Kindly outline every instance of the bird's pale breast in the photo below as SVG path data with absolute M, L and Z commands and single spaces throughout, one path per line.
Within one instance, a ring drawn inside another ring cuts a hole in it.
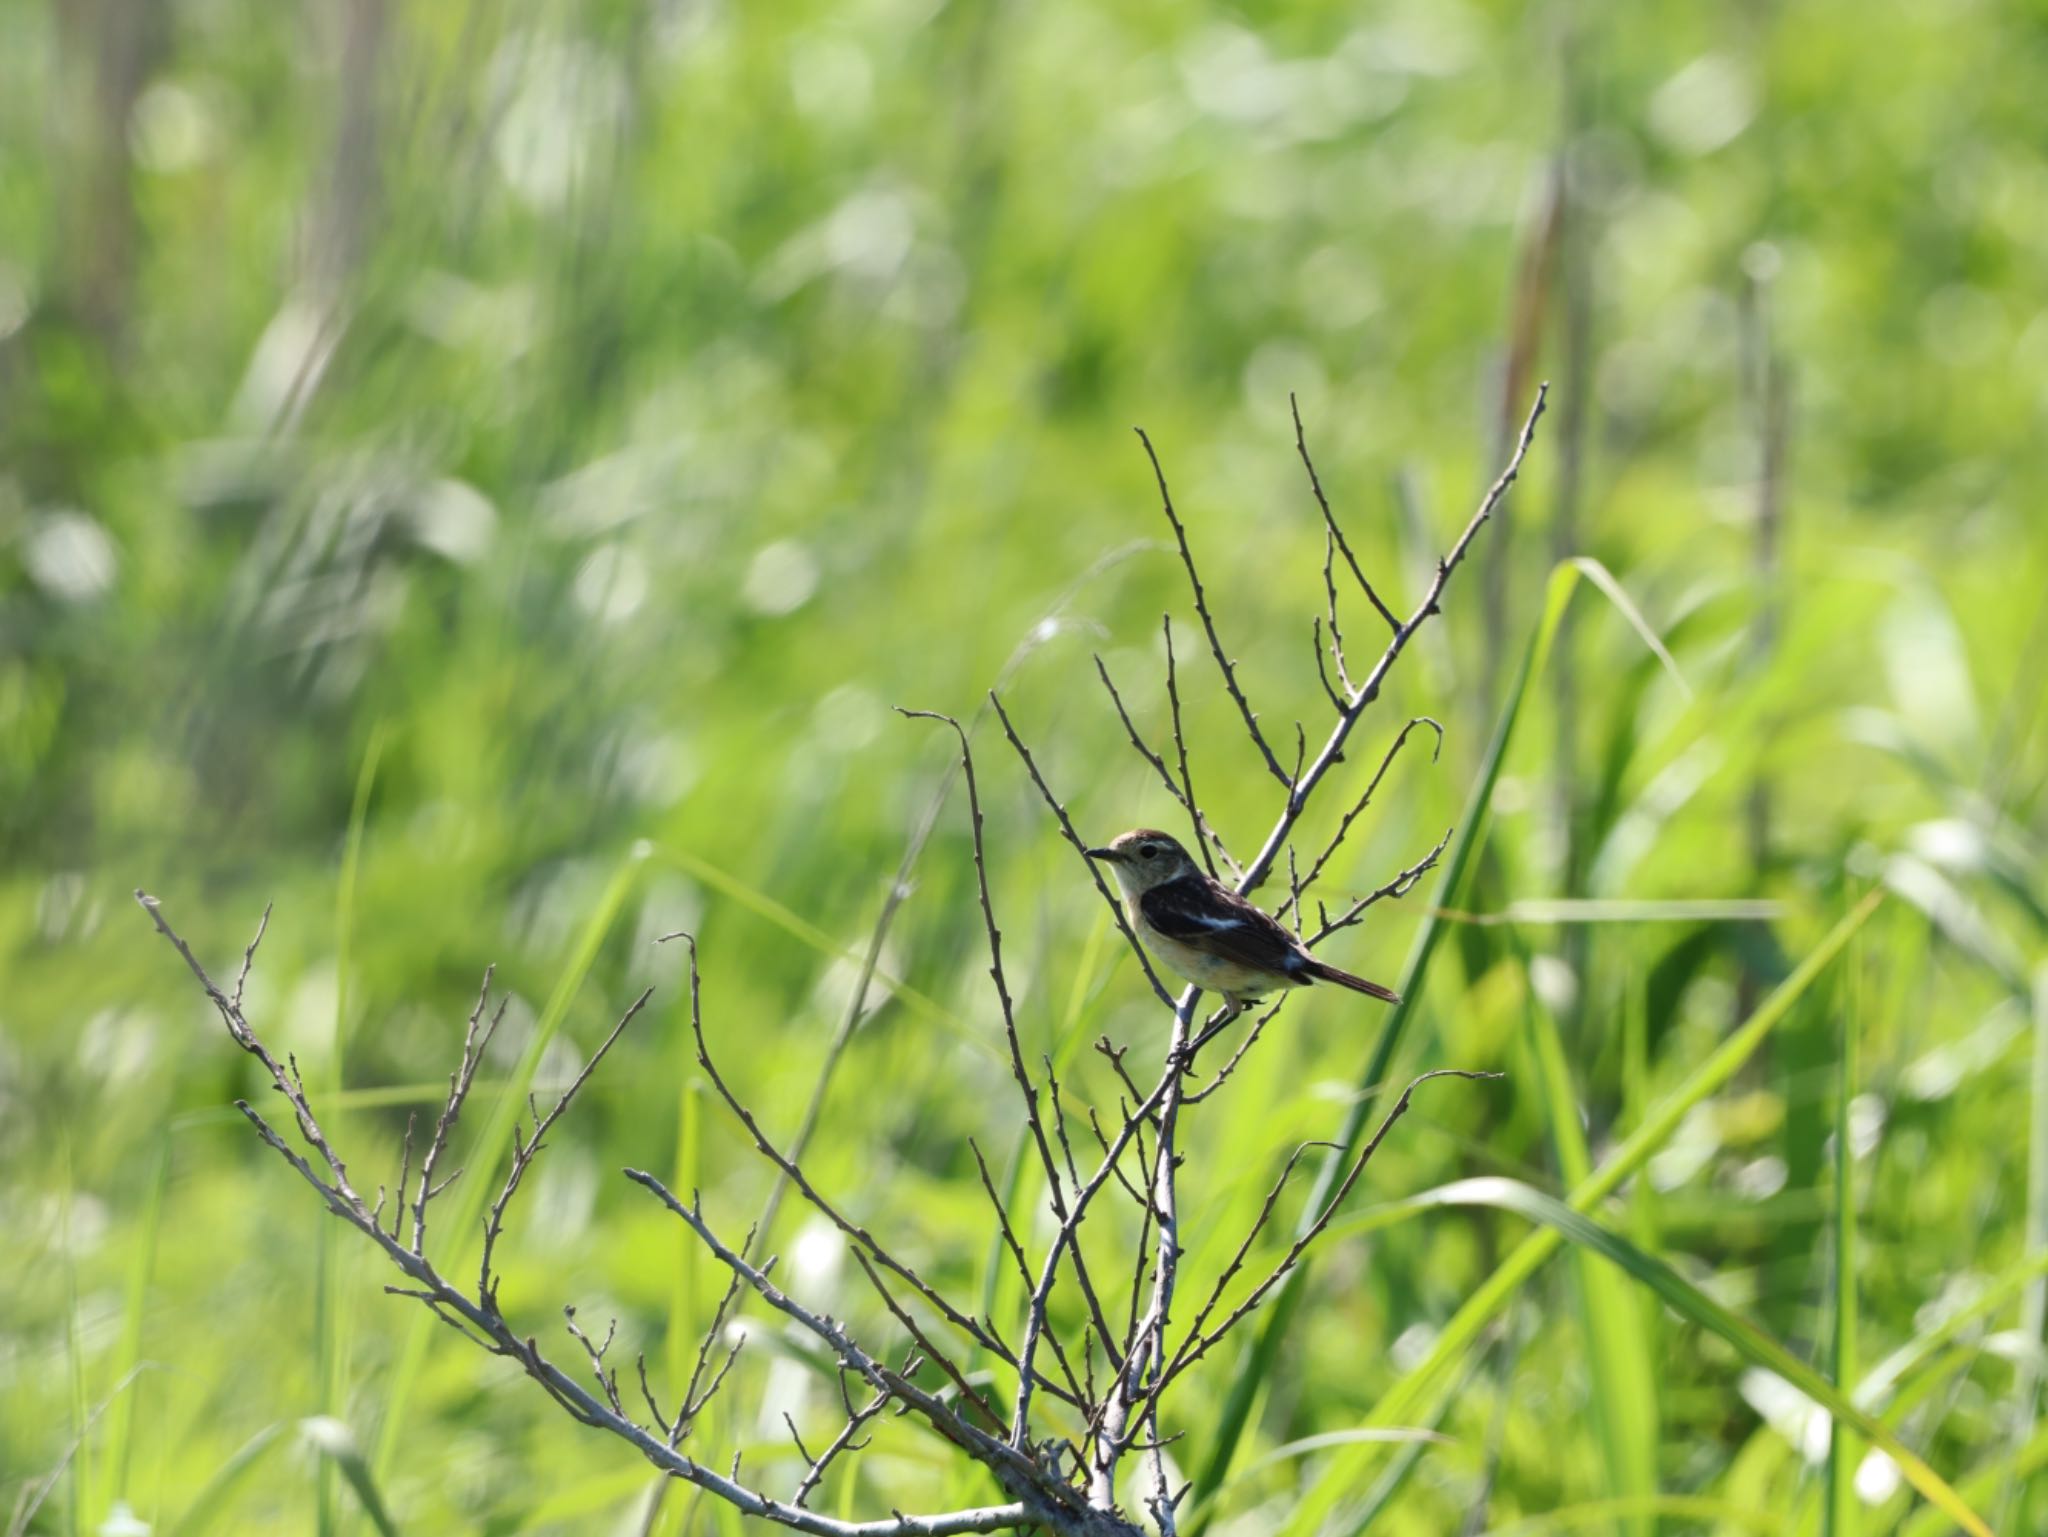
M 1302 985 L 1291 978 L 1253 968 L 1197 948 L 1162 934 L 1149 922 L 1136 902 L 1126 903 L 1126 911 L 1138 935 L 1156 958 L 1185 980 L 1207 990 L 1228 995 L 1262 995 L 1277 989 Z

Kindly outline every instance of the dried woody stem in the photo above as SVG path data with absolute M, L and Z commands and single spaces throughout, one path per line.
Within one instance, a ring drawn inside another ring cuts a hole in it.
M 548 1357 L 534 1336 L 520 1333 L 500 1311 L 497 1285 L 487 1268 L 472 1293 L 446 1278 L 429 1258 L 383 1229 L 348 1179 L 344 1162 L 318 1119 L 294 1063 L 277 1060 L 242 1013 L 242 989 L 263 931 L 249 946 L 233 992 L 222 991 L 152 898 L 138 890 L 136 898 L 203 988 L 235 1043 L 257 1060 L 289 1107 L 312 1158 L 300 1152 L 247 1101 L 236 1102 L 259 1136 L 318 1194 L 327 1208 L 375 1244 L 410 1283 L 385 1289 L 418 1300 L 480 1348 L 516 1362 L 571 1418 L 624 1440 L 656 1468 L 748 1514 L 820 1537 L 941 1537 L 1041 1525 L 1094 1537 L 1130 1537 L 1133 1527 L 1080 1510 L 1063 1485 L 998 1441 L 972 1429 L 946 1404 L 861 1352 L 838 1324 L 799 1308 L 784 1309 L 874 1386 L 878 1394 L 922 1416 L 940 1435 L 987 1456 L 1007 1503 L 920 1515 L 893 1512 L 886 1520 L 851 1521 L 829 1517 L 741 1482 L 681 1452 L 679 1445 L 730 1369 L 734 1351 L 706 1381 L 712 1347 L 742 1282 L 770 1300 L 779 1296 L 762 1267 L 753 1267 L 717 1240 L 694 1207 L 684 1217 L 733 1274 L 733 1285 L 714 1317 L 688 1387 L 672 1420 L 661 1415 L 641 1361 L 638 1374 L 651 1423 L 643 1423 L 626 1409 L 615 1372 L 604 1364 L 612 1340 L 593 1341 L 568 1314 L 569 1328 L 600 1383 L 594 1393 Z M 516 1138 L 513 1167 L 486 1223 L 487 1231 L 498 1230 L 548 1132 L 577 1096 L 597 1064 L 647 999 L 635 1001 L 548 1113 L 536 1112 L 532 1134 Z M 444 1145 L 473 1083 L 473 1056 L 481 1053 L 480 1006 L 473 1020 L 438 1133 Z M 447 1185 L 423 1174 L 413 1216 L 424 1237 L 424 1207 Z M 677 1210 L 681 1205 L 652 1176 L 628 1171 Z M 849 1437 L 835 1441 L 820 1463 L 846 1450 Z M 799 1489 L 807 1498 L 817 1480 L 808 1476 Z M 880 1410 L 855 1411 L 863 1422 Z
M 1334 1192 L 1257 1284 L 1227 1306 L 1226 1298 L 1270 1227 L 1306 1145 L 1293 1152 L 1190 1324 L 1173 1327 L 1184 1246 L 1177 1183 L 1181 1118 L 1225 1084 L 1281 1005 L 1264 1009 L 1206 1087 L 1195 1089 L 1197 1053 L 1235 1023 L 1239 1009 L 1227 1006 L 1198 1023 L 1199 990 L 1168 991 L 1092 861 L 1083 864 L 1156 994 L 1173 1012 L 1159 1079 L 1148 1089 L 1125 1068 L 1126 1047 L 1097 1043 L 1121 1087 L 1117 1117 L 1078 1107 L 1100 1153 L 1092 1169 L 1077 1158 L 1067 1132 L 1068 1102 L 1048 1058 L 1043 1087 L 1028 1066 L 991 895 L 980 790 L 967 733 L 952 716 L 904 711 L 949 726 L 958 741 L 985 942 L 1013 1080 L 1054 1226 L 1035 1259 L 977 1144 L 969 1142 L 1007 1260 L 1026 1291 L 1020 1344 L 1012 1350 L 991 1320 L 960 1306 L 822 1192 L 800 1164 L 820 1095 L 788 1152 L 781 1151 L 714 1062 L 705 1033 L 696 943 L 688 939 L 691 1030 L 701 1070 L 778 1178 L 848 1238 L 865 1278 L 911 1342 L 899 1368 L 862 1344 L 847 1325 L 783 1292 L 771 1278 L 775 1258 L 754 1259 L 755 1229 L 735 1248 L 718 1237 L 694 1193 L 686 1203 L 649 1172 L 625 1170 L 692 1231 L 731 1277 L 672 1415 L 662 1411 L 643 1356 L 634 1361 L 645 1421 L 629 1408 L 611 1357 L 616 1324 L 596 1338 L 563 1310 L 596 1387 L 581 1384 L 504 1317 L 493 1261 L 512 1206 L 547 1137 L 649 996 L 642 993 L 547 1111 L 529 1097 L 530 1131 L 515 1123 L 509 1170 L 483 1221 L 478 1276 L 469 1290 L 446 1278 L 426 1254 L 430 1206 L 463 1171 L 440 1172 L 505 1003 L 492 1010 L 490 972 L 467 1019 L 459 1061 L 415 1173 L 408 1125 L 391 1230 L 362 1199 L 311 1105 L 295 1061 L 273 1056 L 242 1014 L 243 990 L 265 928 L 246 947 L 232 990 L 219 989 L 149 896 L 136 896 L 208 994 L 234 1042 L 258 1061 L 289 1105 L 309 1158 L 246 1103 L 237 1103 L 259 1134 L 338 1215 L 377 1245 L 408 1283 L 386 1289 L 418 1300 L 481 1349 L 516 1361 L 573 1419 L 623 1439 L 662 1472 L 751 1516 L 824 1537 L 933 1537 L 1029 1527 L 1073 1537 L 1138 1537 L 1145 1528 L 1118 1504 L 1118 1472 L 1126 1456 L 1143 1459 L 1138 1503 L 1155 1531 L 1173 1537 L 1185 1488 L 1172 1489 L 1160 1414 L 1166 1391 L 1257 1309 L 1321 1236 L 1423 1081 L 1491 1076 L 1446 1069 L 1417 1078 L 1358 1152 Z M 1451 576 L 1520 470 L 1545 404 L 1540 391 L 1509 463 L 1443 559 L 1416 609 L 1400 621 L 1374 588 L 1328 504 L 1296 411 L 1296 444 L 1325 524 L 1324 613 L 1315 623 L 1319 675 L 1338 717 L 1314 755 L 1300 725 L 1292 771 L 1275 756 L 1221 641 L 1196 559 L 1149 436 L 1142 439 L 1212 658 L 1258 756 L 1286 794 L 1259 852 L 1240 865 L 1200 806 L 1190 766 L 1170 619 L 1163 626 L 1173 760 L 1147 745 L 1100 657 L 1096 668 L 1132 746 L 1187 815 L 1205 862 L 1226 864 L 1240 895 L 1257 889 L 1286 850 L 1289 894 L 1282 908 L 1311 947 L 1357 922 L 1375 902 L 1407 893 L 1442 854 L 1443 842 L 1378 888 L 1306 926 L 1302 908 L 1417 726 L 1441 727 L 1422 716 L 1401 727 L 1364 789 L 1302 872 L 1292 844 L 1303 815 L 1418 628 L 1437 611 Z M 826 1349 L 838 1368 L 843 1420 L 814 1456 L 791 1416 L 785 1422 L 805 1469 L 786 1500 L 685 1455 L 682 1443 L 737 1361 L 739 1341 L 719 1349 L 732 1313 L 747 1298 L 779 1314 Z M 887 1410 L 913 1421 L 983 1469 L 1003 1499 L 980 1507 L 853 1522 L 808 1507 L 831 1466 L 869 1444 L 862 1432 Z M 1122 1328 L 1111 1327 L 1084 1227 L 1098 1194 L 1112 1185 L 1138 1209 L 1137 1239 L 1117 1295 Z M 1392 634 L 1374 665 L 1355 680 L 1345 649 L 1335 568 L 1339 557 Z M 1088 849 L 995 690 L 987 698 L 1028 777 L 1078 856 Z M 990 1357 L 1015 1380 L 1007 1413 L 972 1352 Z M 1072 1278 L 1078 1325 L 1054 1319 L 1052 1300 L 1062 1275 Z M 945 1380 L 930 1388 L 917 1379 L 928 1364 Z M 848 1380 L 867 1389 L 857 1405 Z
M 1192 1027 L 1200 991 L 1189 987 L 1174 1002 L 1173 1026 L 1158 1087 L 1136 1100 L 1088 1190 L 1095 1189 L 1141 1124 L 1156 1125 L 1148 1222 L 1157 1232 L 1135 1260 L 1134 1279 L 1151 1272 L 1151 1302 L 1131 1331 L 1124 1364 L 1091 1422 L 1090 1502 L 1113 1509 L 1118 1463 L 1144 1433 L 1155 1450 L 1151 1514 L 1162 1533 L 1174 1531 L 1177 1495 L 1165 1488 L 1163 1464 L 1156 1455 L 1159 1398 L 1174 1377 L 1242 1322 L 1317 1237 L 1407 1103 L 1406 1094 L 1376 1136 L 1364 1147 L 1336 1195 L 1271 1277 L 1206 1334 L 1201 1327 L 1219 1300 L 1226 1275 L 1186 1341 L 1169 1356 L 1164 1343 L 1170 1325 L 1181 1252 L 1175 1183 L 1178 1121 L 1184 1106 L 1215 1091 L 1259 1036 L 1269 1009 L 1210 1086 L 1193 1096 L 1182 1089 L 1198 1050 L 1230 1023 L 1236 1011 L 1224 1009 L 1197 1034 Z M 1437 613 L 1452 575 L 1520 472 L 1546 404 L 1547 386 L 1540 388 L 1507 464 L 1436 568 L 1432 582 L 1406 620 L 1399 620 L 1367 579 L 1324 494 L 1296 410 L 1297 446 L 1326 527 L 1325 591 L 1331 650 L 1343 688 L 1340 694 L 1322 668 L 1321 620 L 1316 626 L 1319 673 L 1338 716 L 1318 751 L 1290 773 L 1275 758 L 1217 632 L 1204 583 L 1150 436 L 1139 431 L 1214 662 L 1256 751 L 1288 794 L 1257 855 L 1236 871 L 1235 890 L 1247 896 L 1267 879 L 1315 794 L 1344 753 L 1349 738 L 1419 628 Z M 1333 560 L 1339 553 L 1391 633 L 1379 657 L 1359 682 L 1352 681 L 1338 616 Z M 1293 877 L 1284 911 L 1300 908 L 1304 893 L 1318 881 L 1417 724 L 1439 725 L 1425 717 L 1410 721 L 1394 739 L 1375 774 L 1303 877 Z M 1406 894 L 1437 861 L 1449 835 L 1415 863 L 1332 918 L 1319 908 L 1320 927 L 1303 939 L 1312 946 L 1353 923 L 1376 901 Z M 1085 856 L 1086 846 L 1007 713 L 996 703 L 1006 735 L 1069 843 Z M 1206 845 L 1207 821 L 1185 771 L 1185 741 L 1169 662 L 1169 694 L 1183 770 L 1177 796 Z M 1162 759 L 1139 741 L 1119 698 L 1117 707 L 1135 746 L 1174 791 Z M 1147 959 L 1118 913 L 1120 929 L 1142 963 Z M 1266 1222 L 1271 1202 L 1246 1241 L 1244 1253 Z M 1053 1244 L 1073 1241 L 1065 1224 Z M 1089 861 L 1098 889 L 1110 896 Z

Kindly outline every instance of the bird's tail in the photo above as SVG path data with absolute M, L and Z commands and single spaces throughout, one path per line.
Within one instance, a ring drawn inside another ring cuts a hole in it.
M 1316 960 L 1306 970 L 1308 975 L 1364 994 L 1390 1004 L 1397 1004 L 1401 1001 L 1398 993 L 1391 989 Z

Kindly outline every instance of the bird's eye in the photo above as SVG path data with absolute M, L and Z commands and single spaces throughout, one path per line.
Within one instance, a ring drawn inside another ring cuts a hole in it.
M 1138 851 L 1141 858 L 1150 859 L 1157 857 L 1160 852 L 1159 845 L 1152 843 L 1147 843 L 1140 846 Z

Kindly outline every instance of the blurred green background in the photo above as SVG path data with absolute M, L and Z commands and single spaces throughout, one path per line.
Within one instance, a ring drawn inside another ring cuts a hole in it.
M 1357 1213 L 1474 1173 L 1560 1190 L 1646 1119 L 1871 886 L 1887 900 L 1735 1078 L 1699 1103 L 1598 1215 L 1879 1409 L 2004 1534 L 2048 1530 L 2038 1410 L 2048 1219 L 2048 1013 L 2041 1002 L 2048 362 L 2048 12 L 2036 4 L 1280 4 L 371 0 L 0 0 L 0 1232 L 0 1501 L 37 1533 L 368 1532 L 361 1482 L 405 1532 L 737 1532 L 407 1304 L 228 1107 L 257 1080 L 128 895 L 144 885 L 216 969 L 230 970 L 267 900 L 277 907 L 249 992 L 252 1020 L 300 1060 L 362 1185 L 390 1178 L 407 1113 L 434 1104 L 486 962 L 515 999 L 480 1095 L 556 1020 L 539 1078 L 558 1083 L 639 987 L 660 991 L 540 1165 L 504 1255 L 507 1309 L 545 1339 L 570 1301 L 664 1370 L 689 1356 L 720 1281 L 618 1166 L 673 1174 L 736 1236 L 769 1184 L 692 1061 L 674 928 L 702 935 L 710 1038 L 771 1129 L 794 1130 L 910 832 L 949 763 L 946 738 L 891 704 L 973 712 L 994 679 L 1087 835 L 1174 817 L 1100 696 L 1092 650 L 1163 739 L 1161 611 L 1177 617 L 1199 785 L 1235 847 L 1257 847 L 1277 800 L 1201 653 L 1133 423 L 1158 443 L 1246 683 L 1278 738 L 1329 718 L 1311 663 L 1323 532 L 1293 449 L 1291 391 L 1355 547 L 1404 613 L 1475 502 L 1541 377 L 1554 389 L 1527 475 L 1392 683 L 1310 827 L 1325 831 L 1409 714 L 1444 722 L 1442 759 L 1404 758 L 1332 871 L 1337 893 L 1373 888 L 1457 820 L 1560 554 L 1598 558 L 1672 650 L 1684 687 L 1590 588 L 1528 696 L 1478 861 L 1397 1062 L 1506 1070 L 1505 1085 L 1432 1084 L 1352 1197 Z M 1509 1214 L 1426 1210 L 1355 1225 L 1323 1255 L 1207 1517 L 1219 1532 L 1946 1532 L 1877 1456 L 1827 1472 L 1825 1419 L 1779 1380 L 1589 1260 L 1543 1266 L 1402 1418 L 1449 1438 L 1421 1447 L 1343 1441 L 1425 1363 L 1437 1331 L 1527 1230 Z M 992 1256 L 967 1135 L 1003 1160 L 1017 1144 L 957 797 L 946 805 L 884 950 L 885 985 L 828 1089 L 813 1173 L 949 1287 L 977 1293 Z M 998 734 L 977 730 L 996 896 L 1029 1045 L 1070 1053 L 1070 1094 L 1113 1109 L 1096 1035 L 1156 1054 L 1166 1026 Z M 1192 1115 L 1183 1194 L 1196 1276 L 1214 1273 L 1293 1145 L 1340 1121 L 1382 1014 L 1324 991 L 1290 1005 L 1231 1090 Z M 829 1438 L 836 1388 L 761 1319 L 698 1452 L 787 1490 L 786 1408 Z M 899 1424 L 824 1499 L 863 1515 L 994 1494 Z M 894 1340 L 836 1238 L 786 1203 L 769 1243 L 814 1302 Z M 1434 892 L 1429 884 L 1332 945 L 1337 963 L 1392 980 Z M 1235 1362 L 1220 1352 L 1170 1415 L 1186 1470 L 1204 1462 Z M 1345 596 L 1360 661 L 1382 631 Z

